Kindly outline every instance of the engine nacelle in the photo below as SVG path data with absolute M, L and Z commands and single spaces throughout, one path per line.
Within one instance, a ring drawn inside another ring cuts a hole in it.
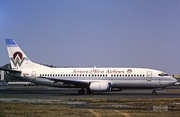
M 103 81 L 99 81 L 101 82 L 92 82 L 90 85 L 90 90 L 93 91 L 100 92 L 104 92 L 111 91 L 111 83 L 109 82 Z

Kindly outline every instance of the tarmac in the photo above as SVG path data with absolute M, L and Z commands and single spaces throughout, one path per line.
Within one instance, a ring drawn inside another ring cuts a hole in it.
M 28 86 L 26 87 L 22 85 L 9 85 L 7 86 L 0 86 L 0 99 L 13 98 L 20 98 L 44 99 L 50 99 L 69 98 L 176 98 L 180 97 L 180 86 L 172 86 L 163 90 L 157 91 L 157 95 L 152 95 L 152 89 L 123 89 L 122 91 L 110 92 L 95 92 L 92 94 L 88 94 L 80 95 L 76 92 L 78 92 L 78 89 L 69 89 L 57 88 L 42 86 Z

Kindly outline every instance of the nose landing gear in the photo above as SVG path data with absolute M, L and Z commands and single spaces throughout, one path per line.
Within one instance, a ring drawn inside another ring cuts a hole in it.
M 156 95 L 158 93 L 155 91 L 159 90 L 162 90 L 164 88 L 154 88 L 152 92 L 152 95 Z

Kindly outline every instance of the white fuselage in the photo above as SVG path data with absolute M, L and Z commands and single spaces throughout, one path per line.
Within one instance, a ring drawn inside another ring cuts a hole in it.
M 55 68 L 45 67 L 43 68 L 37 68 L 30 69 L 32 68 L 26 69 L 21 69 L 19 70 L 23 72 L 20 74 L 16 75 L 16 77 L 20 77 L 27 81 L 43 85 L 59 87 L 69 87 L 82 88 L 82 86 L 78 85 L 76 86 L 68 84 L 61 82 L 56 82 L 48 78 L 62 79 L 76 81 L 76 80 L 81 81 L 85 81 L 90 83 L 93 82 L 98 82 L 107 81 L 111 83 L 111 87 L 118 88 L 163 88 L 174 84 L 175 80 L 175 79 L 158 70 L 142 68 Z

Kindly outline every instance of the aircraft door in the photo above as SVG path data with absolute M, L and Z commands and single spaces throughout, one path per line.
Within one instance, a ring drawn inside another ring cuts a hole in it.
M 147 71 L 146 77 L 147 81 L 151 81 L 152 79 L 152 72 L 151 71 Z
M 36 71 L 32 71 L 31 75 L 32 77 L 36 77 Z
M 162 74 L 160 78 L 159 76 L 159 83 L 162 87 L 161 80 L 162 78 L 163 80 L 163 76 Z

